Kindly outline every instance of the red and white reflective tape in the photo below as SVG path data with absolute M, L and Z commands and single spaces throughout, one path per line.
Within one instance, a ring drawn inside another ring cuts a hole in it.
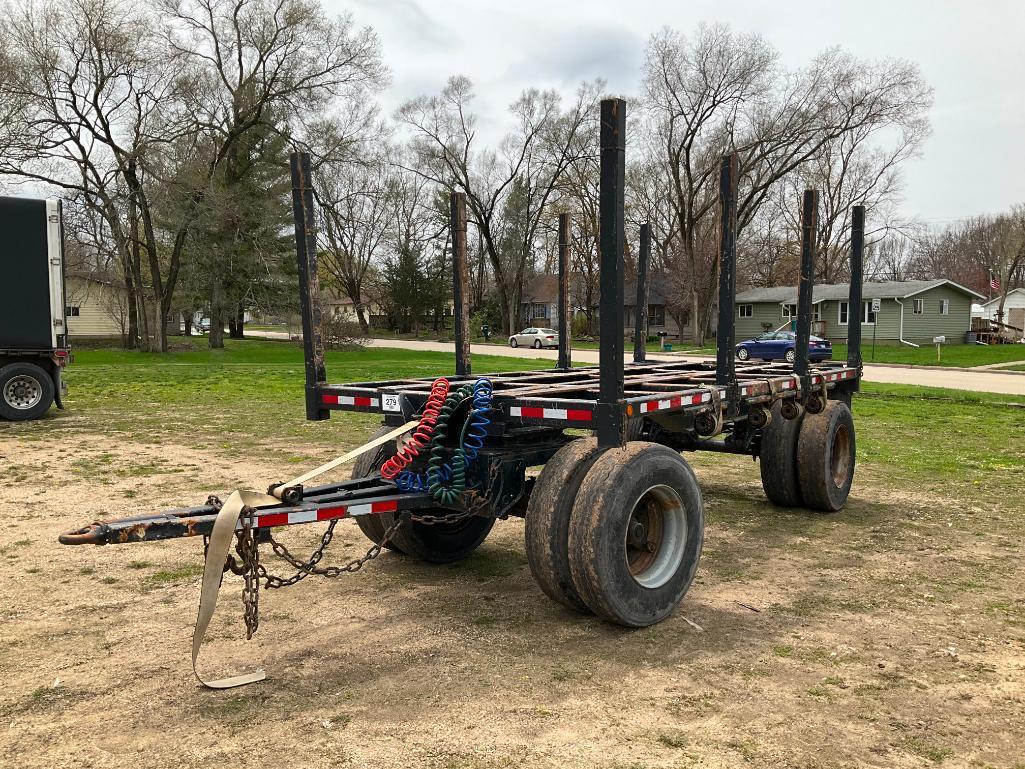
M 346 405 L 364 407 L 378 407 L 380 404 L 380 399 L 367 396 L 347 396 L 343 395 L 323 394 L 322 399 L 325 404 L 329 404 Z
M 853 378 L 856 376 L 856 371 L 851 370 L 839 372 L 825 375 L 825 381 L 830 382 Z M 812 383 L 820 383 L 824 380 L 822 375 L 817 375 L 812 378 Z
M 262 512 L 258 510 L 255 523 L 256 527 L 261 528 L 327 521 L 347 517 L 398 511 L 398 502 L 395 500 L 365 504 L 345 505 L 286 512 Z M 236 529 L 242 529 L 241 521 L 236 524 Z
M 570 409 L 511 406 L 509 410 L 510 417 L 541 419 L 550 419 L 564 421 L 593 421 L 592 411 L 579 409 Z
M 644 402 L 639 405 L 639 410 L 641 414 L 657 411 L 675 409 L 686 406 L 695 405 L 711 401 L 711 393 L 704 392 L 692 395 L 676 396 L 666 399 L 662 399 Z

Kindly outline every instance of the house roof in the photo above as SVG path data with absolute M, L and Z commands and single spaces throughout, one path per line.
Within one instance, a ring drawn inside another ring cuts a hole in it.
M 864 282 L 862 294 L 864 299 L 908 298 L 940 286 L 948 285 L 970 296 L 982 298 L 982 295 L 948 279 L 874 282 Z M 752 289 L 739 293 L 736 298 L 737 303 L 795 303 L 799 300 L 797 287 L 770 287 Z M 818 285 L 813 287 L 813 303 L 832 300 L 846 300 L 849 296 L 850 283 Z
M 983 308 L 989 305 L 995 305 L 999 306 L 1001 298 L 999 294 L 992 299 L 988 301 L 980 303 Z M 1025 288 L 1016 288 L 1008 291 L 1008 296 L 1018 293 L 1025 294 Z

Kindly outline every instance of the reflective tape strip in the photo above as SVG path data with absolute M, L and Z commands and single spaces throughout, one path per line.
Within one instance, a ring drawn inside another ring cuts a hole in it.
M 270 512 L 262 514 L 258 512 L 255 525 L 259 528 L 264 528 L 332 520 L 346 517 L 398 511 L 398 500 L 390 500 L 376 503 L 358 505 L 326 507 L 304 510 L 276 513 Z M 236 529 L 242 529 L 242 522 L 238 522 Z
M 325 404 L 347 405 L 363 407 L 379 407 L 380 403 L 379 399 L 366 396 L 350 396 L 327 394 L 323 394 L 322 399 Z
M 710 393 L 705 392 L 693 395 L 681 396 L 676 396 L 666 399 L 662 399 L 644 402 L 640 404 L 639 409 L 640 413 L 648 413 L 656 411 L 675 409 L 690 405 L 697 405 L 701 403 L 710 401 L 711 397 Z
M 586 410 L 553 408 L 511 406 L 509 412 L 511 417 L 539 419 L 550 419 L 562 421 L 592 421 L 592 412 Z

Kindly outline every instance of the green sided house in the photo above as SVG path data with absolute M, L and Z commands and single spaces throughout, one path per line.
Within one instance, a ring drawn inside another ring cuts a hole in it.
M 888 343 L 931 344 L 936 336 L 945 336 L 947 343 L 964 343 L 966 333 L 971 329 L 971 306 L 981 295 L 949 279 L 919 281 L 869 282 L 863 286 L 863 306 L 860 310 L 863 340 Z M 768 331 L 788 328 L 797 315 L 798 292 L 796 287 L 753 288 L 736 296 L 736 338 L 738 342 Z M 851 310 L 848 305 L 849 284 L 814 285 L 813 296 L 813 334 L 837 342 L 846 342 Z M 878 313 L 871 311 L 875 299 L 880 301 Z

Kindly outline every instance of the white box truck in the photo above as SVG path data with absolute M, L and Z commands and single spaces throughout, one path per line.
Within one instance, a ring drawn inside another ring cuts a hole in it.
M 65 312 L 65 277 L 63 243 L 62 210 L 60 201 L 9 197 L 0 197 L 0 420 L 31 420 L 44 416 L 54 403 L 63 408 L 61 371 L 70 359 Z

